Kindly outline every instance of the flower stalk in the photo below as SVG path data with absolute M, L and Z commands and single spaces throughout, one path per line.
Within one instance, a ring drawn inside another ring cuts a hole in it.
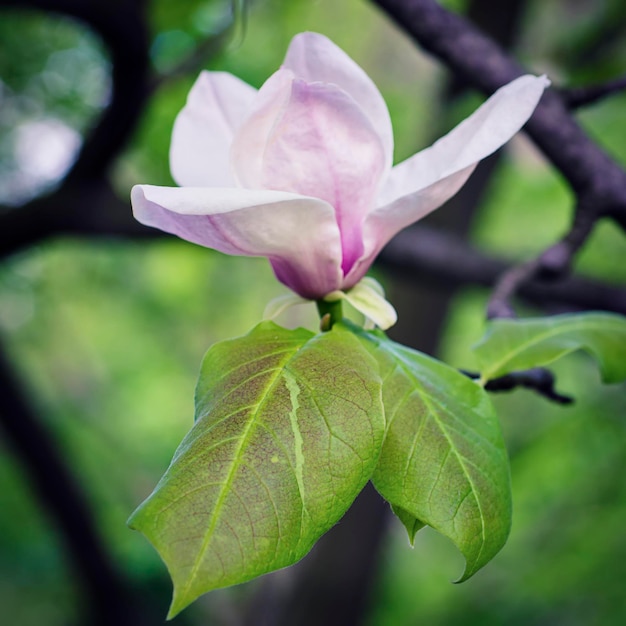
M 341 321 L 343 318 L 343 308 L 341 299 L 331 300 L 321 299 L 316 301 L 317 308 L 320 316 L 320 331 L 325 332 L 331 330 L 334 324 Z

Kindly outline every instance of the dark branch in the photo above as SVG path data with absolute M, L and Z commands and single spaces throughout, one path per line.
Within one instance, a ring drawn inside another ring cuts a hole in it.
M 151 79 L 149 88 L 152 93 L 165 83 L 187 76 L 196 74 L 206 63 L 209 59 L 215 56 L 223 47 L 231 37 L 236 24 L 239 10 L 237 0 L 231 0 L 230 17 L 217 32 L 208 37 L 194 48 L 191 53 L 174 67 L 168 71 Z
M 0 210 L 0 258 L 8 256 L 49 238 L 68 235 L 76 235 L 92 237 L 131 236 L 137 238 L 155 236 L 158 232 L 142 226 L 131 217 L 130 201 L 121 201 L 105 178 L 91 180 L 83 184 L 64 185 L 51 195 L 38 198 L 18 209 L 10 209 Z
M 593 221 L 604 215 L 610 216 L 626 229 L 626 172 L 588 137 L 569 113 L 564 102 L 555 90 L 551 90 L 545 93 L 526 129 L 537 145 L 568 181 L 579 198 L 579 210 L 588 210 Z M 477 89 L 490 93 L 524 73 L 524 69 L 492 41 L 461 17 L 447 11 L 432 0 L 374 0 L 385 10 L 426 49 L 438 57 L 455 73 Z
M 144 110 L 148 93 L 147 84 L 149 73 L 149 40 L 143 8 L 145 3 L 141 0 L 101 2 L 86 2 L 79 0 L 0 0 L 0 5 L 62 13 L 84 22 L 87 26 L 101 37 L 110 55 L 113 87 L 112 100 L 86 139 L 77 160 L 66 178 L 65 185 L 74 181 L 82 181 L 102 175 L 127 142 Z
M 4 211 L 0 218 L 0 244 L 6 253 L 27 247 L 51 235 L 71 230 L 74 220 L 80 220 L 83 228 L 109 214 L 106 202 L 113 194 L 104 182 L 107 169 L 125 145 L 144 110 L 147 95 L 148 57 L 149 41 L 142 1 L 83 2 L 78 0 L 0 0 L 0 5 L 63 13 L 84 22 L 103 39 L 111 57 L 113 90 L 111 102 L 86 139 L 77 160 L 58 191 L 51 197 L 38 199 L 23 207 Z M 26 399 L 26 394 L 0 350 L 0 422 L 38 497 L 58 529 L 78 582 L 84 589 L 90 624 L 98 626 L 144 624 L 150 621 L 147 613 L 134 606 L 133 592 L 108 556 L 81 490 L 54 443 Z
M 131 607 L 131 594 L 123 577 L 108 556 L 99 536 L 84 495 L 49 434 L 34 413 L 0 346 L 0 426 L 4 431 L 9 448 L 21 463 L 32 487 L 60 534 L 67 554 L 73 566 L 77 582 L 82 586 L 89 601 L 88 606 L 91 613 L 89 623 L 99 626 L 109 626 L 113 624 L 133 626 L 137 623 L 138 616 Z
M 36 9 L 63 13 L 85 22 L 95 32 L 101 36 L 111 56 L 113 87 L 112 100 L 86 139 L 75 163 L 57 191 L 50 196 L 39 198 L 19 208 L 3 210 L 0 214 L 0 257 L 31 245 L 49 237 L 71 231 L 75 222 L 80 222 L 83 229 L 87 225 L 110 220 L 108 203 L 113 194 L 105 177 L 109 166 L 127 142 L 145 108 L 149 71 L 148 56 L 149 42 L 142 1 L 83 2 L 78 0 L 0 0 L 0 6 L 17 6 L 22 9 Z
M 504 318 L 515 318 L 516 314 L 511 301 L 524 284 L 533 278 L 537 276 L 541 267 L 540 259 L 533 259 L 513 267 L 503 273 L 496 283 L 489 300 L 487 307 L 487 319 Z
M 514 372 L 508 374 L 488 381 L 485 386 L 486 390 L 492 392 L 507 392 L 521 387 L 534 391 L 538 394 L 558 404 L 570 404 L 575 400 L 570 396 L 561 394 L 555 390 L 555 378 L 552 372 L 543 368 L 534 368 L 532 369 Z M 478 379 L 481 375 L 473 372 L 463 371 L 464 374 L 473 379 Z
M 40 239 L 49 236 L 75 236 L 97 238 L 119 238 L 148 239 L 169 237 L 161 231 L 143 226 L 133 219 L 128 202 L 121 200 L 107 184 L 88 186 L 83 195 L 53 196 L 36 200 L 23 209 L 13 211 L 2 219 L 3 227 L 0 231 L 0 257 L 16 252 L 33 243 L 34 232 L 39 233 Z M 410 276 L 414 281 L 448 291 L 459 286 L 474 284 L 491 287 L 503 273 L 512 268 L 511 264 L 478 251 L 458 237 L 436 229 L 419 226 L 403 231 L 391 241 L 379 256 L 378 265 L 400 275 Z M 589 279 L 572 277 L 554 284 L 547 284 L 538 280 L 530 280 L 521 287 L 518 295 L 528 302 L 544 307 L 556 307 L 560 310 L 596 309 L 626 314 L 626 290 Z M 63 221 L 47 222 L 44 217 L 58 214 L 62 206 L 75 204 Z M 81 206 L 95 207 L 92 212 L 79 212 Z

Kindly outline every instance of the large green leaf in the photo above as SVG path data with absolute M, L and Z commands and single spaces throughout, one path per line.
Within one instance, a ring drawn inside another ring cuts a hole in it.
M 372 479 L 380 494 L 392 504 L 394 510 L 407 529 L 411 541 L 422 524 L 427 524 L 451 539 L 466 557 L 466 568 L 461 580 L 467 579 L 491 559 L 503 546 L 508 536 L 511 520 L 511 500 L 509 466 L 499 424 L 487 395 L 478 384 L 439 361 L 386 339 L 382 334 L 362 333 L 361 337 L 379 362 L 383 381 L 383 400 L 387 422 L 387 431 L 380 459 Z
M 196 394 L 196 423 L 176 452 L 170 466 L 152 494 L 137 510 L 128 523 L 145 534 L 164 559 L 175 585 L 170 618 L 204 592 L 243 581 L 296 562 L 307 553 L 318 538 L 340 519 L 374 471 L 385 430 L 378 365 L 355 336 L 339 328 L 317 336 L 303 329 L 287 330 L 265 321 L 244 337 L 220 343 L 210 349 L 204 360 Z
M 547 365 L 565 354 L 582 349 L 592 354 L 599 363 L 603 380 L 610 383 L 626 379 L 626 317 L 607 313 L 583 313 L 560 315 L 551 317 L 516 320 L 503 319 L 490 322 L 485 335 L 473 348 L 478 360 L 483 380 L 488 380 L 513 371 Z

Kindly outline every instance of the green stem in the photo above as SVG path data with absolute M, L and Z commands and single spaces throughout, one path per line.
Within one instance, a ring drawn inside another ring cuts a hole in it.
M 330 302 L 321 299 L 316 301 L 316 303 L 321 320 L 321 330 L 324 332 L 330 330 L 335 323 L 341 321 L 343 317 L 342 310 L 342 304 L 341 300 L 338 300 Z

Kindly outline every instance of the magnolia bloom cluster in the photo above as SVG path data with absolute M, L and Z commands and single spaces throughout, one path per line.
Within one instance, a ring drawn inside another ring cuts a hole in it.
M 258 91 L 229 73 L 202 72 L 174 124 L 170 155 L 171 172 L 179 188 L 138 185 L 132 189 L 133 211 L 138 220 L 195 243 L 230 255 L 267 256 L 278 279 L 304 299 L 337 298 L 353 292 L 384 245 L 398 232 L 440 206 L 461 188 L 479 161 L 508 141 L 528 120 L 549 81 L 544 77 L 522 76 L 499 90 L 467 119 L 433 145 L 393 167 L 393 133 L 387 106 L 373 82 L 353 60 L 324 36 L 315 33 L 302 33 L 293 38 L 282 66 Z M 393 323 L 387 308 L 367 305 L 378 296 L 366 281 L 355 299 L 357 307 L 383 327 Z

